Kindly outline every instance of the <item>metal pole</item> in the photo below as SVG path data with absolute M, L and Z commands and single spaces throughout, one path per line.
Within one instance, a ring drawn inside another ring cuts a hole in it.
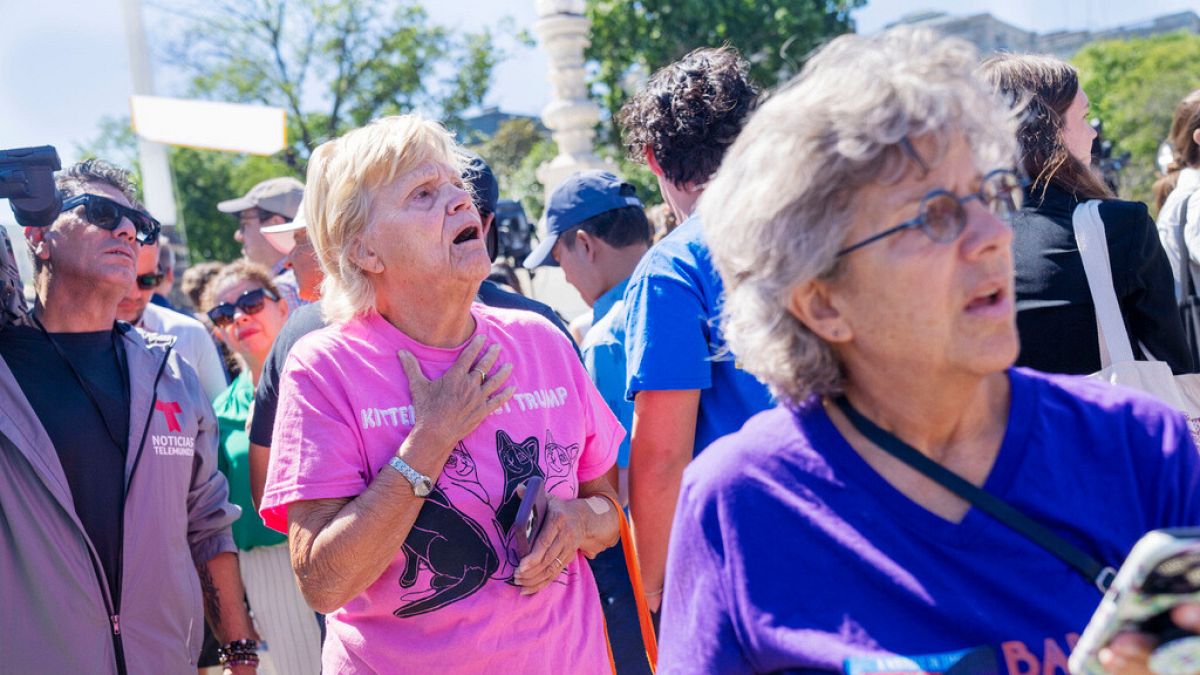
M 177 212 L 166 146 L 139 138 L 138 145 L 145 205 L 152 215 L 173 231 L 177 220 Z M 154 95 L 152 72 L 142 16 L 141 0 L 122 0 L 134 95 Z M 182 243 L 183 231 L 174 232 Z

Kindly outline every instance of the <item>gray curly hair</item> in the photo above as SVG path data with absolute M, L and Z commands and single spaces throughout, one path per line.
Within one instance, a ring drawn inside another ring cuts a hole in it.
M 1017 155 L 1014 115 L 973 72 L 979 63 L 975 49 L 962 40 L 940 38 L 926 30 L 902 28 L 871 36 L 842 35 L 817 52 L 795 79 L 780 88 L 754 113 L 701 198 L 699 208 L 714 261 L 726 285 L 721 328 L 743 367 L 768 385 L 778 399 L 795 405 L 812 395 L 839 392 L 844 376 L 831 348 L 788 311 L 791 292 L 800 283 L 837 274 L 838 256 L 855 214 L 854 196 L 870 183 L 896 184 L 913 166 L 899 144 L 904 139 L 930 135 L 937 149 L 932 166 L 957 133 L 964 137 L 981 172 L 1014 165 Z

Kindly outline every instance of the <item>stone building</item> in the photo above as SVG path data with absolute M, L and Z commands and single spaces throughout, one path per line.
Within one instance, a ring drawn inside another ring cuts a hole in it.
M 1059 31 L 1041 34 L 1023 29 L 1000 20 L 988 13 L 965 16 L 953 16 L 943 12 L 923 12 L 908 15 L 888 26 L 905 25 L 918 25 L 928 27 L 944 34 L 962 38 L 972 43 L 984 54 L 1000 51 L 1047 53 L 1069 60 L 1082 46 L 1095 41 L 1147 37 L 1183 30 L 1200 34 L 1200 16 L 1192 10 L 1153 18 L 1143 22 L 1097 31 Z

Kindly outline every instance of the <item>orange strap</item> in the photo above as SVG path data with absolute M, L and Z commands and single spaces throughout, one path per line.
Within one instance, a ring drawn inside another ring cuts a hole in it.
M 634 540 L 623 509 L 612 495 L 602 493 L 598 495 L 608 499 L 615 509 L 619 519 L 620 535 L 637 610 L 642 639 L 645 647 L 650 668 L 652 673 L 656 670 L 658 654 L 656 637 L 646 599 Z M 609 651 L 612 660 L 611 644 Z M 615 673 L 615 660 L 613 663 Z

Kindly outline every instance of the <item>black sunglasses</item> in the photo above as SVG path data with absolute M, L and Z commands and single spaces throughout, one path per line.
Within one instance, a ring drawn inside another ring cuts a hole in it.
M 64 212 L 82 205 L 85 209 L 84 215 L 86 220 L 92 224 L 109 231 L 115 230 L 125 218 L 129 219 L 137 231 L 136 238 L 139 244 L 146 245 L 157 242 L 161 227 L 159 222 L 144 212 L 124 206 L 108 198 L 92 194 L 81 194 L 64 200 L 62 207 Z
M 263 310 L 265 303 L 264 297 L 276 302 L 279 298 L 276 294 L 265 288 L 260 288 L 244 292 L 234 303 L 222 303 L 207 311 L 207 315 L 215 326 L 223 327 L 234 323 L 236 313 L 239 309 L 246 315 L 256 314 Z
M 149 290 L 157 287 L 163 280 L 166 274 L 158 273 L 150 273 L 139 275 L 135 278 L 138 288 L 142 290 Z
M 1020 209 L 1024 196 L 1024 182 L 1011 170 L 1000 169 L 989 172 L 982 180 L 979 191 L 961 197 L 945 189 L 934 189 L 921 198 L 918 216 L 840 250 L 836 256 L 843 256 L 886 237 L 916 226 L 935 243 L 949 243 L 957 239 L 966 226 L 967 216 L 964 205 L 972 199 L 978 199 L 995 215 L 1006 220 Z

